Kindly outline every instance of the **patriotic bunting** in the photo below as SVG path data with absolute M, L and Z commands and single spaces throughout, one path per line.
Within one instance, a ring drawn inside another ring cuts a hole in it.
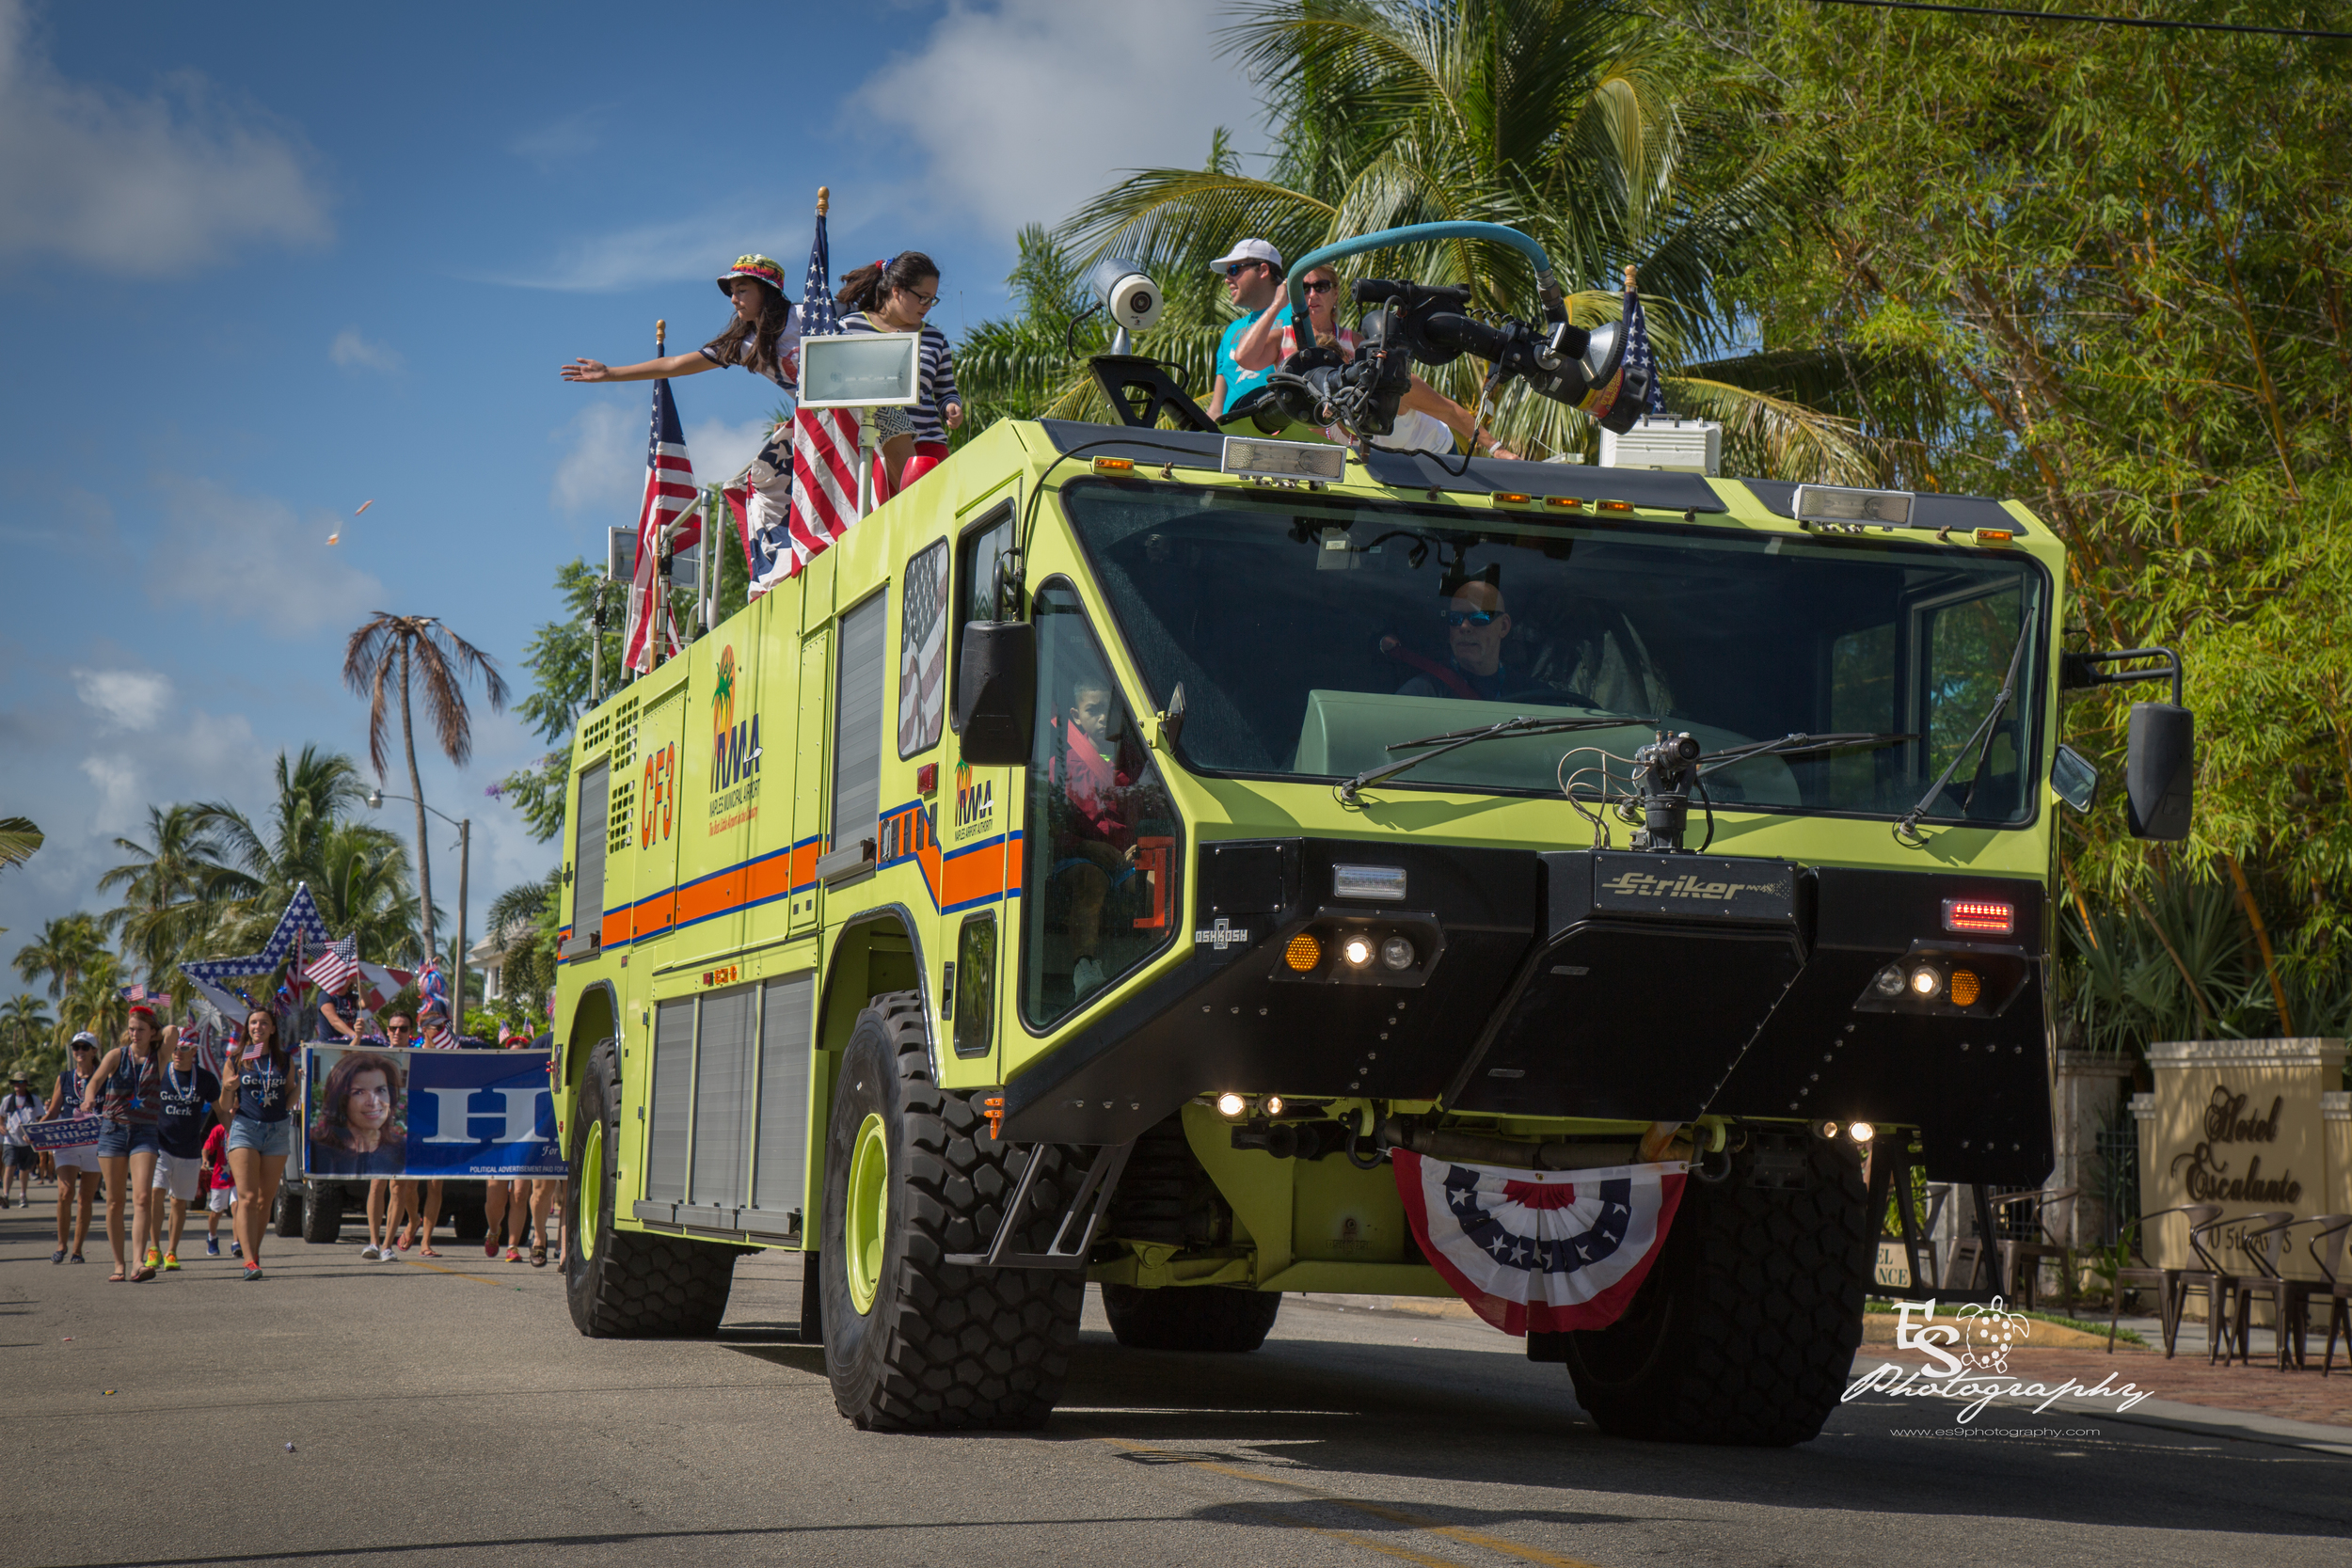
M 1477 1315 L 1508 1334 L 1597 1329 L 1615 1322 L 1642 1285 L 1672 1222 L 1688 1173 L 1679 1162 L 1568 1171 L 1517 1170 L 1451 1164 L 1401 1149 L 1391 1150 L 1396 1180 L 1411 1230 L 1423 1254 Z

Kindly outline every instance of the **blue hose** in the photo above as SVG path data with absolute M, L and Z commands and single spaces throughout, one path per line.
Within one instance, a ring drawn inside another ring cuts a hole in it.
M 1517 230 L 1499 224 L 1470 221 L 1443 221 L 1410 225 L 1341 241 L 1316 249 L 1298 259 L 1290 269 L 1290 276 L 1303 276 L 1310 268 L 1347 256 L 1419 241 L 1455 239 L 1481 240 L 1511 246 L 1525 255 L 1536 268 L 1539 295 L 1548 320 L 1566 321 L 1565 301 L 1546 252 L 1537 242 Z M 1304 321 L 1301 342 L 1311 347 L 1312 325 Z

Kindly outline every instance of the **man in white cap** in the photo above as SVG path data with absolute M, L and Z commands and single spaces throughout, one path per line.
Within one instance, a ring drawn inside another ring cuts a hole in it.
M 1238 365 L 1232 352 L 1241 336 L 1272 306 L 1284 275 L 1283 260 L 1279 250 L 1265 239 L 1252 237 L 1241 240 L 1225 255 L 1212 263 L 1213 269 L 1225 277 L 1230 299 L 1246 312 L 1230 324 L 1221 340 L 1216 356 L 1216 375 L 1205 409 L 1213 419 L 1221 419 L 1225 410 L 1263 385 L 1273 365 L 1248 372 Z

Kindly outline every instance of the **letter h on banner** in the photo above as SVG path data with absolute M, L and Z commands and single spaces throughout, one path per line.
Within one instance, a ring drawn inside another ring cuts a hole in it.
M 437 1132 L 421 1141 L 428 1144 L 468 1144 L 485 1141 L 470 1132 L 472 1123 L 495 1118 L 502 1122 L 501 1131 L 490 1135 L 491 1142 L 511 1145 L 547 1141 L 537 1131 L 539 1099 L 550 1092 L 540 1088 L 513 1092 L 494 1086 L 462 1087 L 421 1087 L 411 1094 L 430 1097 L 436 1105 Z M 469 1102 L 478 1096 L 494 1098 L 499 1103 L 493 1110 L 471 1110 Z

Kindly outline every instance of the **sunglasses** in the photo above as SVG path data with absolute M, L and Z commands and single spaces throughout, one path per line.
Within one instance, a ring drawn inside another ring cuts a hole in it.
M 1439 612 L 1447 626 L 1457 628 L 1466 626 L 1484 628 L 1497 618 L 1493 612 L 1475 610 L 1448 610 Z
M 1335 280 L 1311 280 L 1303 284 L 1303 292 L 1312 294 L 1335 291 L 1338 286 Z
M 1248 261 L 1227 264 L 1223 269 L 1224 275 L 1228 279 L 1234 277 L 1243 270 L 1266 264 L 1256 261 Z

